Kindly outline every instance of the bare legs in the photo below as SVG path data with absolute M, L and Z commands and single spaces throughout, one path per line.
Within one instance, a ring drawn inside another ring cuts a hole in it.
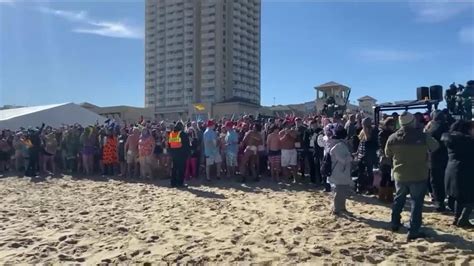
M 87 175 L 91 175 L 93 171 L 93 163 L 94 165 L 93 158 L 94 160 L 93 155 L 84 155 L 83 153 L 82 157 L 83 167 L 83 172 Z

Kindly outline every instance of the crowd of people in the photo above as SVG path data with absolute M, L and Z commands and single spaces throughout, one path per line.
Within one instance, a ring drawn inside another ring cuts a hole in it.
M 152 179 L 158 169 L 171 178 L 171 187 L 185 187 L 185 180 L 202 178 L 209 182 L 215 179 L 236 178 L 242 182 L 255 181 L 268 177 L 277 182 L 295 182 L 299 179 L 308 179 L 308 183 L 321 187 L 327 192 L 334 192 L 333 214 L 340 215 L 347 212 L 345 202 L 352 192 L 363 194 L 377 194 L 380 200 L 393 204 L 391 223 L 393 231 L 397 231 L 401 227 L 400 216 L 409 193 L 412 202 L 409 239 L 424 237 L 420 231 L 424 199 L 428 190 L 439 212 L 454 211 L 454 226 L 473 228 L 469 220 L 474 200 L 474 125 L 469 121 L 456 121 L 445 111 L 435 111 L 431 114 L 405 112 L 401 114 L 383 115 L 383 121 L 378 125 L 361 113 L 330 117 L 318 116 L 301 118 L 293 116 L 277 118 L 261 119 L 248 115 L 235 119 L 158 123 L 147 121 L 125 126 L 112 123 L 83 127 L 77 124 L 55 128 L 45 126 L 14 131 L 3 130 L 0 139 L 0 174 L 6 171 L 21 173 L 32 178 L 40 174 L 76 173 L 87 176 L 100 173 L 104 176 L 118 175 L 127 178 Z

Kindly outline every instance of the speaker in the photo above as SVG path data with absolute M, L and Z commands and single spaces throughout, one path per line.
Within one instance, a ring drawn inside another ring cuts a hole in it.
M 431 100 L 435 100 L 442 101 L 443 99 L 443 87 L 440 85 L 434 85 L 430 87 L 430 98 Z
M 417 90 L 417 100 L 425 100 L 430 98 L 430 88 L 428 87 L 418 87 Z

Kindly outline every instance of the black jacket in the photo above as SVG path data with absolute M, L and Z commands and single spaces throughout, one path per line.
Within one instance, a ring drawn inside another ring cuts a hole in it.
M 308 130 L 306 126 L 301 126 L 297 128 L 298 135 L 297 136 L 297 142 L 299 142 L 301 146 L 299 146 L 301 147 L 296 149 L 300 150 L 307 150 L 309 147 L 309 142 L 306 142 L 305 139 L 306 131 Z M 306 146 L 307 144 L 307 148 Z
M 317 128 L 315 131 L 315 133 L 317 136 L 313 143 L 315 148 L 314 153 L 314 157 L 320 160 L 324 159 L 323 158 L 324 152 L 324 148 L 319 146 L 317 142 L 317 140 L 318 136 L 324 134 L 323 129 L 321 128 Z
M 302 147 L 304 151 L 308 151 L 311 147 L 311 140 L 314 134 L 316 134 L 316 130 L 315 130 L 311 128 L 307 128 L 309 129 L 304 130 L 303 134 L 302 143 Z M 317 146 L 312 146 L 314 147 L 318 146 L 314 142 L 313 145 L 315 144 Z
M 189 137 L 187 133 L 183 131 L 181 131 L 180 136 L 182 145 L 181 148 L 175 148 L 171 149 L 170 147 L 170 153 L 173 157 L 176 156 L 181 157 L 184 159 L 186 159 L 190 154 L 190 142 Z
M 45 124 L 42 124 L 41 128 L 38 129 L 40 130 L 30 130 L 28 136 L 32 144 L 32 147 L 29 149 L 35 149 L 40 148 L 41 144 L 41 140 L 40 136 L 45 126 Z
M 394 132 L 394 131 L 386 129 L 387 128 L 381 128 L 378 135 L 379 149 L 380 149 L 382 154 L 380 155 L 384 155 L 385 154 L 385 150 L 386 144 L 389 138 Z
M 457 132 L 444 134 L 442 138 L 447 148 L 449 157 L 445 175 L 445 182 L 447 195 L 451 196 L 464 203 L 474 203 L 474 138 Z
M 367 163 L 375 163 L 377 160 L 377 152 L 379 148 L 378 137 L 378 128 L 373 128 L 371 132 L 370 136 L 368 136 L 367 140 L 359 140 L 359 146 L 357 151 L 359 160 L 363 160 Z
M 437 122 L 434 127 L 433 129 L 428 132 L 427 133 L 431 135 L 433 138 L 437 140 L 440 145 L 440 148 L 433 152 L 432 152 L 430 156 L 431 168 L 440 168 L 444 169 L 448 160 L 448 151 L 443 141 L 441 141 L 441 138 L 443 134 L 448 132 L 448 128 L 446 123 Z

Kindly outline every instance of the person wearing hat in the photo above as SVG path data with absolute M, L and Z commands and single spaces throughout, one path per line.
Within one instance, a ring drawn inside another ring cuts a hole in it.
M 176 187 L 180 188 L 185 186 L 184 181 L 186 162 L 189 156 L 190 152 L 190 142 L 188 134 L 184 131 L 184 127 L 183 123 L 179 121 L 176 124 L 173 130 L 170 132 L 168 140 L 168 145 L 172 159 L 172 168 L 171 183 L 171 187 Z
M 439 144 L 434 138 L 415 127 L 415 120 L 414 115 L 408 112 L 404 112 L 399 118 L 401 128 L 389 137 L 385 149 L 385 155 L 392 161 L 393 167 L 393 177 L 395 181 L 396 193 L 392 209 L 391 222 L 393 231 L 398 231 L 402 225 L 401 220 L 401 213 L 405 205 L 406 197 L 409 193 L 411 200 L 411 215 L 409 232 L 407 238 L 409 240 L 426 237 L 420 230 L 422 223 L 422 212 L 424 199 L 427 189 L 428 170 L 427 159 L 428 152 L 433 152 L 439 148 Z
M 324 134 L 319 134 L 317 138 L 317 143 L 319 147 L 323 149 L 323 153 L 321 161 L 321 168 L 325 167 L 324 166 L 325 161 L 328 161 L 328 156 L 332 147 L 335 145 L 335 140 L 332 138 L 334 134 L 334 130 L 335 124 L 328 124 L 324 126 L 323 133 Z M 323 185 L 325 192 L 331 192 L 331 187 L 329 183 L 327 181 L 328 177 L 327 173 L 324 173 L 323 169 L 320 169 L 321 177 L 321 185 Z
M 254 180 L 258 181 L 258 166 L 259 160 L 258 151 L 258 147 L 264 145 L 262 136 L 260 132 L 261 130 L 261 126 L 259 123 L 255 123 L 250 131 L 246 133 L 245 137 L 241 143 L 241 147 L 244 151 L 240 167 L 240 171 L 242 178 L 242 183 L 246 182 L 246 176 L 248 171 L 246 170 L 250 169 L 250 173 L 251 173 Z
M 25 176 L 31 177 L 35 177 L 36 176 L 39 169 L 39 158 L 41 146 L 41 141 L 40 136 L 45 126 L 44 122 L 41 127 L 37 130 L 33 129 L 29 129 L 28 132 L 28 137 L 27 137 L 31 144 L 28 149 L 29 156 L 28 165 L 27 170 L 26 168 Z
M 385 153 L 385 149 L 388 139 L 395 131 L 395 120 L 391 117 L 387 117 L 384 121 L 379 133 L 378 138 L 380 148 L 378 152 L 380 169 L 381 173 L 381 180 L 379 188 L 378 193 L 379 200 L 390 203 L 393 202 L 393 191 L 394 185 L 391 179 L 391 161 L 387 157 Z
M 219 150 L 218 143 L 218 138 L 217 134 L 215 130 L 215 123 L 212 119 L 207 122 L 207 128 L 203 135 L 204 148 L 204 152 L 206 164 L 206 178 L 209 182 L 211 179 L 211 167 L 216 166 L 216 171 L 217 179 L 220 179 L 220 172 L 222 160 Z
M 399 114 L 397 112 L 393 112 L 391 116 L 395 121 L 395 128 L 397 131 L 400 127 L 399 118 Z
M 344 141 L 347 136 L 347 132 L 341 124 L 334 124 L 333 136 L 334 144 L 330 150 L 332 172 L 327 181 L 334 186 L 334 195 L 332 213 L 337 216 L 341 214 L 341 212 L 346 212 L 346 201 L 351 192 L 351 186 L 353 183 L 351 176 L 351 166 L 352 156 L 349 147 Z

